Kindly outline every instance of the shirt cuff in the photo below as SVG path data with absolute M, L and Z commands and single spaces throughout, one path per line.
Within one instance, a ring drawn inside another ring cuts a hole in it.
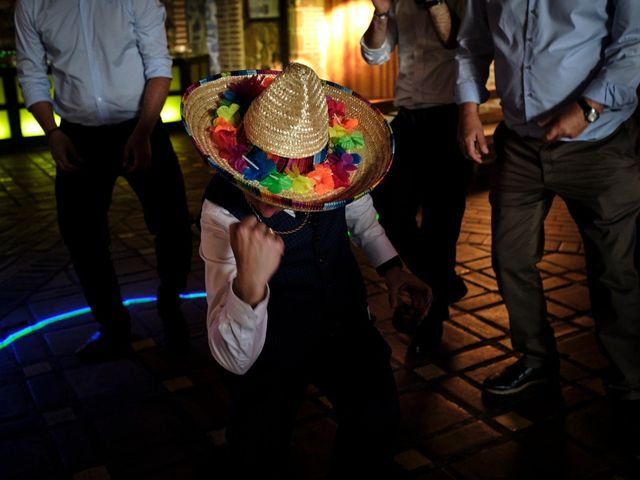
M 145 62 L 145 77 L 148 81 L 148 79 L 160 77 L 164 78 L 168 78 L 173 79 L 171 71 L 172 63 L 170 59 L 163 59 L 156 59 Z
M 613 109 L 617 109 L 633 105 L 636 100 L 636 92 L 634 88 L 613 84 L 601 78 L 597 78 L 583 91 L 582 96 L 587 98 Z
M 239 298 L 235 293 L 233 289 L 233 282 L 236 277 L 232 277 L 229 283 L 229 293 L 227 297 L 225 306 L 228 316 L 243 327 L 247 327 L 254 328 L 255 323 L 260 321 L 266 317 L 268 303 L 270 296 L 269 285 L 266 286 L 267 289 L 265 298 L 261 301 L 253 308 L 248 304 Z
M 484 86 L 479 86 L 476 82 L 469 80 L 470 81 L 465 81 L 456 85 L 455 96 L 455 100 L 458 105 L 470 102 L 480 104 L 487 100 L 489 97 L 489 93 Z
M 376 271 L 380 277 L 384 277 L 387 272 L 392 268 L 396 267 L 403 268 L 403 264 L 399 256 L 397 254 L 396 256 L 388 260 L 377 267 L 376 266 Z
M 368 64 L 382 64 L 389 60 L 389 50 L 388 41 L 386 37 L 382 45 L 378 48 L 374 49 L 367 46 L 364 40 L 363 36 L 360 41 L 361 50 L 362 56 Z

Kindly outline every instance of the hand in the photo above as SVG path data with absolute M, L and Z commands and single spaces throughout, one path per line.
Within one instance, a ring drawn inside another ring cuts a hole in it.
M 140 133 L 136 130 L 134 131 L 126 143 L 124 151 L 123 166 L 126 172 L 130 173 L 136 171 L 148 169 L 151 165 L 151 159 L 152 153 L 149 135 Z
M 581 134 L 589 125 L 585 118 L 583 110 L 575 101 L 560 108 L 552 113 L 543 116 L 536 122 L 539 126 L 546 129 L 545 133 L 542 140 L 545 142 L 553 142 L 563 137 L 570 138 L 574 138 Z
M 477 104 L 470 102 L 461 105 L 458 129 L 458 140 L 461 150 L 466 157 L 477 163 L 482 163 L 482 155 L 489 153 L 484 131 L 477 108 Z
M 64 132 L 58 128 L 57 128 L 49 134 L 48 141 L 49 147 L 53 158 L 58 168 L 64 171 L 71 172 L 76 171 L 81 163 L 82 162 L 72 142 Z
M 267 226 L 257 220 L 256 216 L 249 215 L 241 221 L 230 226 L 230 244 L 236 260 L 237 268 L 237 275 L 233 285 L 234 291 L 239 298 L 253 307 L 263 300 L 266 294 L 266 285 L 280 265 L 281 258 L 284 253 L 284 243 L 281 237 L 272 232 Z
M 383 13 L 388 12 L 391 8 L 391 0 L 372 0 L 375 10 L 376 13 Z
M 384 277 L 389 293 L 389 300 L 391 309 L 395 309 L 398 305 L 398 300 L 401 292 L 406 292 L 410 297 L 412 306 L 420 311 L 421 317 L 424 318 L 428 312 L 432 302 L 432 293 L 430 287 L 412 274 L 397 266 L 391 268 L 386 272 Z

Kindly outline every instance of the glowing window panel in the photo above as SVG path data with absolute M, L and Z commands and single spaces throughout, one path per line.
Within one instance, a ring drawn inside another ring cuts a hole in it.
M 0 140 L 11 139 L 11 131 L 8 113 L 7 111 L 0 111 Z
M 181 96 L 179 95 L 169 95 L 166 101 L 163 109 L 161 113 L 161 118 L 164 123 L 177 122 L 181 120 L 180 110 Z
M 174 91 L 180 92 L 182 89 L 180 68 L 177 66 L 173 66 L 171 72 L 173 77 L 170 86 L 170 91 L 172 92 L 176 92 Z
M 2 81 L 0 81 L 0 103 L 1 105 L 5 105 L 6 103 L 6 98 L 4 86 L 4 82 Z

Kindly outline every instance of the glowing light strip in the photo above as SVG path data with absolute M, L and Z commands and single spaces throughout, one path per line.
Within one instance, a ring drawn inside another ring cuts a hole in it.
M 19 330 L 11 334 L 3 340 L 0 341 L 0 350 L 7 347 L 12 343 L 21 338 L 54 323 L 91 312 L 89 307 L 83 307 L 53 316 L 42 320 L 30 326 Z M 148 297 L 140 297 L 123 300 L 123 305 L 127 306 L 154 302 L 157 301 L 157 297 L 152 296 Z M 195 292 L 179 295 L 183 299 L 194 299 L 206 297 L 206 292 Z

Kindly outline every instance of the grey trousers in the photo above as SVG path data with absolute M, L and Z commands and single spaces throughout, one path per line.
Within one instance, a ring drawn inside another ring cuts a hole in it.
M 636 219 L 640 211 L 640 170 L 634 150 L 636 128 L 634 122 L 627 122 L 610 136 L 597 142 L 555 142 L 547 145 L 536 139 L 522 138 L 502 124 L 497 129 L 494 138 L 497 159 L 490 197 L 492 208 L 492 244 L 493 266 L 509 315 L 513 349 L 523 354 L 525 363 L 530 366 L 557 366 L 558 358 L 553 331 L 548 322 L 542 281 L 536 265 L 542 257 L 544 244 L 544 221 L 555 195 L 559 195 L 565 202 L 580 231 L 584 243 L 586 264 L 591 304 L 599 346 L 623 375 L 626 388 L 640 391 L 640 281 L 634 265 L 634 251 L 636 243 Z

